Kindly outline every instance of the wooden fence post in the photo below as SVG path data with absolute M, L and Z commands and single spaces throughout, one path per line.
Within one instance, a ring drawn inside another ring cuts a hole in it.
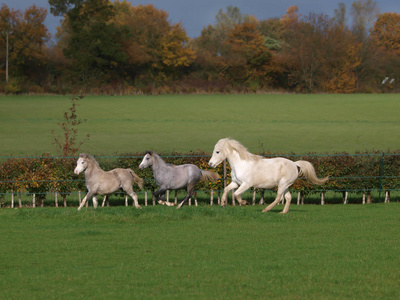
M 11 208 L 14 208 L 14 196 L 13 189 L 11 189 Z
M 58 207 L 58 194 L 56 190 L 55 193 L 55 207 Z
M 144 192 L 145 200 L 145 206 L 149 205 L 148 204 L 147 191 Z

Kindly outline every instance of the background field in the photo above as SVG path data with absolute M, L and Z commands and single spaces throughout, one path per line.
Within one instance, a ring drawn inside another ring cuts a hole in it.
M 367 150 L 392 150 L 400 148 L 400 100 L 397 94 L 372 95 L 183 95 L 161 96 L 88 96 L 82 99 L 77 116 L 88 120 L 86 124 L 81 126 L 80 133 L 82 137 L 88 133 L 92 136 L 82 150 L 98 155 L 110 155 L 116 153 L 139 152 L 150 150 L 167 153 L 173 151 L 184 152 L 202 150 L 210 153 L 217 140 L 224 137 L 229 137 L 237 139 L 247 146 L 251 152 L 270 151 L 274 153 L 306 153 L 310 152 L 325 153 L 332 153 L 336 151 L 346 151 L 350 153 Z M 57 122 L 62 121 L 63 114 L 70 105 L 69 96 L 0 96 L 0 120 L 1 134 L 0 155 L 26 155 L 47 153 L 56 154 L 52 139 L 51 130 L 58 130 Z
M 63 299 L 67 298 L 116 299 L 358 299 L 398 299 L 400 295 L 400 234 L 398 228 L 400 205 L 396 203 L 365 205 L 292 206 L 289 215 L 279 215 L 280 207 L 267 214 L 262 214 L 258 206 L 238 207 L 184 207 L 180 210 L 164 206 L 148 207 L 138 210 L 133 208 L 117 207 L 94 210 L 90 208 L 79 212 L 74 208 L 0 209 L 0 288 L 3 299 Z

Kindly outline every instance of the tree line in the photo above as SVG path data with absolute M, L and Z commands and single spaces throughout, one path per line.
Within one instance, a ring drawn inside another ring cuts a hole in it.
M 64 17 L 53 42 L 44 23 L 47 13 L 45 9 L 33 5 L 25 11 L 13 10 L 3 4 L 0 9 L 0 93 L 55 93 L 59 94 L 80 93 L 109 94 L 216 93 L 238 93 L 278 91 L 285 92 L 314 93 L 399 92 L 398 76 L 400 72 L 400 13 L 380 13 L 374 0 L 356 0 L 349 9 L 341 2 L 332 16 L 312 13 L 302 16 L 297 6 L 290 6 L 282 17 L 259 20 L 253 16 L 241 13 L 237 7 L 229 6 L 216 15 L 214 24 L 205 26 L 198 37 L 190 39 L 180 23 L 172 24 L 168 19 L 168 13 L 151 5 L 134 6 L 126 1 L 94 0 L 49 0 L 52 15 Z

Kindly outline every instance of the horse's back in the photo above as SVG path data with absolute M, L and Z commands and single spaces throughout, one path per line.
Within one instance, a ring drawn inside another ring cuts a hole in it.
M 293 161 L 280 157 L 275 158 L 268 158 L 262 159 L 257 161 L 253 167 L 251 172 L 252 174 L 252 180 L 257 187 L 264 188 L 268 188 L 279 185 L 283 181 L 289 182 L 294 181 L 297 177 L 298 173 L 297 168 Z

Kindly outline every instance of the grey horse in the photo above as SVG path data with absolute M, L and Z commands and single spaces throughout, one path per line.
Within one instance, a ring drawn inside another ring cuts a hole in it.
M 151 151 L 147 151 L 145 154 L 143 159 L 139 166 L 141 170 L 150 166 L 152 167 L 153 175 L 156 183 L 159 188 L 154 194 L 154 196 L 160 204 L 165 204 L 164 200 L 166 191 L 169 190 L 177 190 L 186 188 L 187 194 L 177 207 L 178 210 L 194 193 L 194 187 L 199 180 L 207 181 L 209 180 L 213 182 L 218 181 L 219 175 L 215 172 L 200 169 L 196 166 L 192 164 L 176 165 L 167 164 L 159 155 Z
M 97 195 L 103 195 L 105 197 L 121 188 L 133 199 L 135 207 L 139 209 L 138 198 L 132 187 L 132 180 L 143 190 L 143 179 L 136 175 L 132 169 L 127 169 L 117 168 L 107 172 L 102 170 L 97 162 L 92 155 L 83 153 L 81 153 L 77 161 L 77 165 L 74 171 L 77 175 L 83 171 L 85 171 L 85 182 L 88 190 L 87 194 L 82 201 L 78 209 L 79 211 L 85 205 L 86 201 L 93 196 L 93 204 L 96 209 L 98 205 Z

